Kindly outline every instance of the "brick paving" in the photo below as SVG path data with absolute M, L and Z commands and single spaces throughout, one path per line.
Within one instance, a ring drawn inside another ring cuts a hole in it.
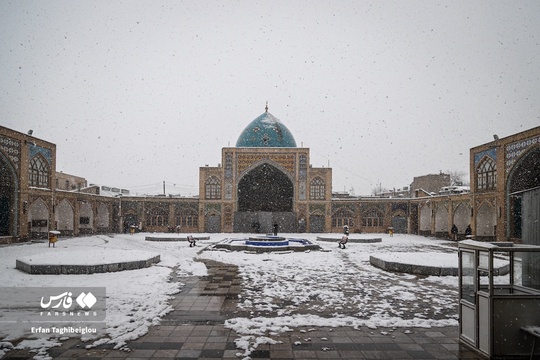
M 123 360 L 162 359 L 241 359 L 244 351 L 236 348 L 235 341 L 239 336 L 232 330 L 225 328 L 224 321 L 229 318 L 250 316 L 239 312 L 236 306 L 238 296 L 243 288 L 236 266 L 205 260 L 209 275 L 202 277 L 173 278 L 172 281 L 180 281 L 185 284 L 181 292 L 176 294 L 170 305 L 175 309 L 163 318 L 160 325 L 151 327 L 146 335 L 128 343 L 130 351 L 114 350 L 111 345 L 98 347 L 88 350 L 83 348 L 87 344 L 75 339 L 66 340 L 60 347 L 49 349 L 49 355 L 55 359 L 83 359 L 90 360 L 113 359 Z M 357 329 L 350 328 L 311 327 L 293 329 L 293 331 L 271 336 L 274 340 L 282 341 L 278 344 L 261 344 L 248 356 L 253 359 L 451 359 L 481 359 L 483 358 L 458 343 L 458 327 L 394 329 L 382 329 L 374 330 L 364 327 Z M 19 349 L 7 353 L 3 359 L 31 359 L 33 354 Z

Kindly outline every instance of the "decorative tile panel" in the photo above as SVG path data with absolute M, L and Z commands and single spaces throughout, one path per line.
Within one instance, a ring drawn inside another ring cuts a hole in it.
M 505 169 L 507 174 L 511 169 L 518 158 L 530 148 L 540 143 L 540 136 L 534 137 L 515 142 L 506 145 L 505 150 L 506 155 L 505 158 Z
M 490 157 L 496 164 L 497 158 L 496 149 L 494 148 L 479 152 L 474 154 L 474 162 L 475 170 L 481 160 L 486 156 Z
M 221 204 L 205 204 L 205 215 L 206 215 L 211 212 L 214 211 L 220 214 L 221 214 Z
M 309 204 L 309 210 L 310 214 L 315 213 L 313 212 L 319 211 L 324 214 L 326 214 L 326 205 L 324 204 Z
M 16 140 L 0 135 L 0 149 L 11 161 L 16 169 L 19 170 L 20 166 L 20 158 L 21 154 L 20 147 L 20 141 Z
M 32 159 L 35 155 L 39 154 L 43 155 L 47 162 L 48 162 L 49 166 L 51 166 L 52 160 L 51 150 L 37 145 L 29 144 L 29 159 Z
M 299 184 L 299 200 L 306 200 L 306 182 L 305 180 L 301 180 Z
M 262 160 L 270 160 L 279 164 L 285 169 L 292 175 L 294 175 L 295 165 L 295 156 L 292 154 L 237 154 L 237 174 L 239 175 L 253 164 L 258 162 Z
M 232 179 L 233 172 L 232 155 L 232 154 L 227 153 L 225 156 L 225 179 Z

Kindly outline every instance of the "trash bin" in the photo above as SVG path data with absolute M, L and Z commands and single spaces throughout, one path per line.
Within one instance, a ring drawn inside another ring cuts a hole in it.
M 133 225 L 131 225 L 130 228 L 130 233 L 132 236 L 135 232 L 136 227 Z
M 60 234 L 60 232 L 58 231 L 49 231 L 49 248 L 52 243 L 54 248 L 56 243 Z

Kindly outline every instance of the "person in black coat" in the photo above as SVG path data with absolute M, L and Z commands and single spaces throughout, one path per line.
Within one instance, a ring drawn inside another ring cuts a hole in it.
M 274 223 L 273 228 L 273 232 L 274 236 L 277 236 L 279 227 L 277 223 Z
M 452 238 L 455 242 L 457 240 L 458 230 L 457 226 L 454 224 L 453 223 L 451 230 Z
M 472 236 L 472 230 L 470 224 L 469 224 L 466 229 L 465 232 L 465 237 L 467 238 L 471 238 Z

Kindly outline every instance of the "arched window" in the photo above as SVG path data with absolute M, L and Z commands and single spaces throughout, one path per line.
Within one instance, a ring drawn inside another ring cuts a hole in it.
M 362 217 L 363 225 L 365 227 L 382 227 L 383 223 L 384 217 L 381 211 L 374 208 L 371 208 L 364 212 L 364 213 Z
M 49 168 L 48 164 L 44 158 L 40 155 L 36 155 L 30 160 L 29 169 L 29 185 L 34 187 L 47 188 L 49 187 Z
M 342 227 L 346 225 L 348 225 L 351 229 L 354 225 L 354 213 L 350 210 L 345 208 L 341 208 L 333 214 L 332 219 L 332 227 Z
M 149 211 L 149 215 L 146 220 L 147 226 L 163 226 L 168 224 L 168 212 L 166 209 L 158 207 L 154 207 Z
M 197 210 L 196 210 L 192 208 L 184 208 L 177 214 L 176 219 L 176 226 L 185 227 L 197 227 L 198 225 L 198 215 Z
M 316 177 L 311 181 L 310 186 L 310 199 L 315 200 L 324 200 L 325 198 L 325 184 L 323 180 L 319 177 Z
M 496 178 L 497 172 L 495 162 L 489 157 L 485 157 L 480 163 L 477 168 L 477 190 L 481 191 L 484 190 L 494 190 L 496 187 Z
M 216 177 L 213 176 L 208 179 L 207 180 L 205 184 L 205 198 L 208 199 L 220 199 L 221 197 L 221 187 L 220 180 Z

